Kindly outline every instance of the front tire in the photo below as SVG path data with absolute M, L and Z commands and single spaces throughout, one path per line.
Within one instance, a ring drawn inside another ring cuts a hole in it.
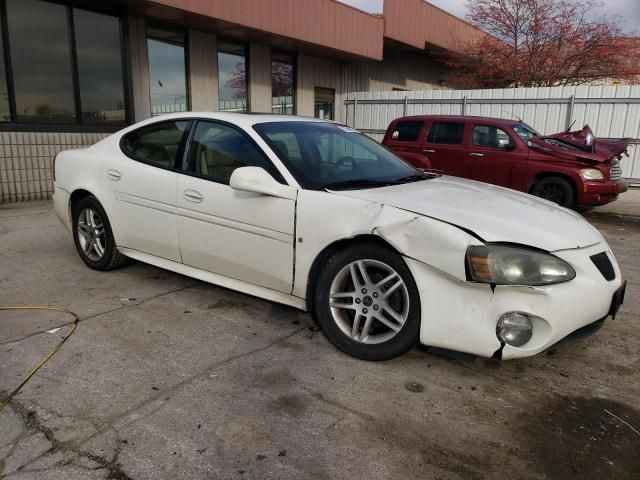
M 375 361 L 387 360 L 403 354 L 416 346 L 419 340 L 421 312 L 418 289 L 408 268 L 402 258 L 389 248 L 375 243 L 365 243 L 350 246 L 331 255 L 317 280 L 314 298 L 315 311 L 318 322 L 329 341 L 343 352 L 360 359 Z
M 73 236 L 75 245 L 79 255 L 86 265 L 95 270 L 105 271 L 117 268 L 127 263 L 128 259 L 117 251 L 115 241 L 107 215 L 103 208 L 95 197 L 90 196 L 80 199 L 72 208 Z
M 551 201 L 563 207 L 570 208 L 574 208 L 575 199 L 576 195 L 573 187 L 569 181 L 564 178 L 556 176 L 550 176 L 542 179 L 533 186 L 530 193 L 535 196 Z

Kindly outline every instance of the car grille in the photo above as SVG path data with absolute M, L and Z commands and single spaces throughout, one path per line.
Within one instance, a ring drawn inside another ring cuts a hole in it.
M 610 173 L 610 180 L 615 181 L 619 180 L 621 178 L 622 174 L 622 168 L 621 168 L 619 160 L 616 159 L 612 160 L 612 161 Z
M 591 260 L 606 280 L 610 281 L 615 279 L 615 272 L 612 263 L 605 251 L 590 257 Z

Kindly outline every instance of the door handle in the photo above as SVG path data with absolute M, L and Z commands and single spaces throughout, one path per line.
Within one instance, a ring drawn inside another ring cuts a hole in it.
M 435 153 L 435 150 L 433 149 L 423 149 L 423 153 Z
M 484 154 L 483 153 L 473 152 L 469 154 L 471 155 L 469 156 L 480 157 L 484 157 Z
M 188 189 L 183 192 L 183 196 L 186 200 L 191 202 L 198 203 L 202 202 L 204 198 L 200 193 L 194 190 Z
M 109 179 L 114 181 L 118 181 L 121 179 L 121 175 L 119 171 L 111 169 L 107 171 L 106 175 Z

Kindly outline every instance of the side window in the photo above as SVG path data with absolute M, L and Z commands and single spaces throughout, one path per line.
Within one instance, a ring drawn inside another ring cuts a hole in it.
M 179 121 L 163 122 L 143 127 L 128 134 L 123 138 L 122 147 L 125 153 L 132 158 L 164 168 L 174 168 L 178 153 L 188 121 L 184 120 Z
M 503 148 L 514 145 L 514 143 L 505 131 L 497 127 L 481 125 L 476 125 L 473 130 L 472 139 L 472 144 L 476 146 L 498 148 Z
M 418 138 L 423 127 L 423 121 L 402 121 L 397 123 L 391 136 L 392 140 L 399 141 L 416 141 Z
M 434 122 L 431 126 L 427 135 L 427 142 L 431 143 L 448 144 L 461 144 L 463 139 L 464 127 L 464 123 L 440 122 Z
M 263 168 L 271 174 L 277 181 L 284 183 L 282 177 L 262 151 L 243 134 L 236 129 L 224 124 L 213 122 L 199 121 L 192 139 L 189 154 L 189 170 L 218 183 L 228 185 L 233 171 L 238 168 L 248 166 L 254 166 Z

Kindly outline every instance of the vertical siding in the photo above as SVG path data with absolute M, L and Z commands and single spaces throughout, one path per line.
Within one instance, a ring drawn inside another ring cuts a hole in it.
M 353 62 L 348 65 L 347 91 L 351 92 L 374 91 L 384 91 L 396 88 L 409 90 L 434 89 L 445 88 L 439 85 L 442 79 L 448 85 L 451 80 L 450 69 L 444 63 L 438 62 L 427 56 L 404 52 L 390 50 L 385 52 L 384 61 L 371 61 Z
M 218 76 L 217 53 L 217 43 L 215 35 L 189 30 L 189 71 L 190 79 L 189 83 L 191 104 L 191 110 L 196 111 L 218 111 Z
M 6 203 L 33 200 L 43 200 L 51 198 L 53 191 L 53 179 L 52 174 L 53 158 L 62 150 L 86 147 L 107 136 L 107 134 L 89 133 L 59 133 L 27 132 L 0 132 L 0 203 Z
M 314 107 L 315 87 L 320 87 L 334 89 L 336 94 L 335 103 L 335 118 L 339 121 L 342 119 L 344 110 L 341 83 L 341 68 L 338 62 L 300 54 L 297 61 L 297 111 L 298 115 L 313 117 L 314 113 Z
M 131 78 L 133 105 L 133 112 L 135 121 L 140 121 L 150 117 L 151 113 L 149 85 L 149 76 L 148 63 L 145 19 L 134 17 L 129 17 L 128 21 L 129 29 L 129 53 L 131 73 Z
M 272 109 L 271 59 L 271 51 L 270 47 L 251 43 L 249 55 L 249 92 L 250 112 L 256 112 L 271 113 Z
M 354 124 L 354 103 L 347 103 L 346 122 L 356 128 L 364 130 L 377 140 L 381 140 L 385 129 L 392 120 L 401 116 L 426 114 L 455 115 L 463 114 L 512 119 L 518 117 L 544 135 L 563 131 L 574 121 L 574 130 L 588 123 L 598 138 L 633 138 L 640 141 L 640 86 L 591 86 L 506 89 L 457 90 L 437 90 L 397 92 L 361 92 L 349 94 L 349 99 L 367 100 L 367 103 L 357 103 L 356 124 Z M 629 147 L 630 158 L 623 157 L 621 163 L 624 177 L 640 183 L 640 145 L 633 145 Z M 574 108 L 570 109 L 570 99 L 574 96 Z M 463 97 L 468 102 L 463 108 Z M 405 111 L 405 96 L 408 101 Z M 420 104 L 411 102 L 420 99 Z

